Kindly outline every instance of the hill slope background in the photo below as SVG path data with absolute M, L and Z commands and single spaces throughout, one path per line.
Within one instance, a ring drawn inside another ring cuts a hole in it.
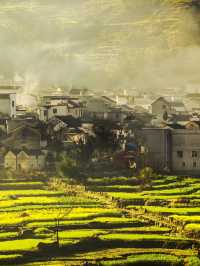
M 166 87 L 198 88 L 200 79 L 198 71 L 198 59 L 200 55 L 199 1 L 184 0 L 83 0 L 70 1 L 62 0 L 55 1 L 51 0 L 0 0 L 0 42 L 1 46 L 0 61 L 1 73 L 7 78 L 16 78 L 23 77 L 26 81 L 27 89 L 33 90 L 45 85 L 86 86 L 92 89 L 126 88 L 131 89 L 135 87 L 139 89 L 162 89 Z

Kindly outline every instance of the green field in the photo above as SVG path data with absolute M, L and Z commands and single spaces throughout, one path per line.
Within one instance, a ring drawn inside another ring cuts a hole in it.
M 141 191 L 136 178 L 119 177 L 121 178 L 89 178 L 86 185 L 86 189 L 75 195 L 69 195 L 65 189 L 52 190 L 44 178 L 40 180 L 2 180 L 0 187 L 0 265 L 22 265 L 26 266 L 47 265 L 82 265 L 87 261 L 92 265 L 168 265 L 193 266 L 200 265 L 198 254 L 200 230 L 200 178 L 182 178 L 174 176 L 166 177 L 160 176 L 152 181 L 152 186 Z M 59 248 L 52 245 L 59 237 Z

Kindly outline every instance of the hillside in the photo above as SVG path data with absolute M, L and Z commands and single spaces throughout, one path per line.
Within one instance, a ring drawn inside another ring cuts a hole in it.
M 195 86 L 199 82 L 198 67 L 196 58 L 199 57 L 199 22 L 198 1 L 186 0 L 147 0 L 125 0 L 115 0 L 109 1 L 105 0 L 67 1 L 61 0 L 57 1 L 47 0 L 14 1 L 2 0 L 0 4 L 0 38 L 2 52 L 0 56 L 0 61 L 3 67 L 1 74 L 11 78 L 17 73 L 26 80 L 26 89 L 35 91 L 41 84 L 45 85 L 86 86 L 92 89 L 105 89 L 126 87 L 128 89 L 147 89 L 151 88 L 158 89 L 168 86 L 176 87 Z

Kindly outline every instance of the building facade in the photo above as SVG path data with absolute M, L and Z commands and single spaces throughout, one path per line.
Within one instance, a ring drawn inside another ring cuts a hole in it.
M 80 118 L 83 117 L 84 111 L 84 103 L 79 100 L 75 98 L 71 98 L 68 96 L 45 96 L 47 97 L 43 97 L 43 100 L 39 110 L 39 114 L 40 120 L 47 121 L 52 118 L 54 117 L 65 116 L 70 116 L 70 115 L 76 118 Z
M 171 131 L 172 137 L 172 168 L 173 172 L 182 173 L 188 173 L 188 174 L 192 173 L 197 174 L 200 170 L 200 130 L 192 129 L 194 130 L 182 129 L 179 129 Z
M 9 169 L 15 171 L 17 170 L 25 172 L 36 170 L 43 170 L 45 167 L 46 161 L 45 157 L 46 158 L 45 154 L 40 151 L 35 151 L 37 150 L 31 151 L 27 151 L 23 150 L 19 151 L 14 151 L 10 150 L 5 154 L 4 159 L 4 168 Z
M 142 130 L 141 134 L 143 143 L 145 148 L 144 151 L 144 161 L 154 169 L 162 172 L 165 169 L 171 169 L 172 165 L 171 151 L 172 145 L 171 132 L 169 129 L 151 128 L 147 128 Z
M 183 102 L 179 101 L 169 100 L 163 97 L 159 97 L 158 99 L 154 101 L 151 105 L 152 109 L 152 114 L 158 117 L 163 117 L 163 116 L 165 113 L 170 114 L 177 114 L 175 115 L 182 114 L 186 114 L 187 112 L 187 111 Z
M 197 175 L 200 170 L 200 130 L 195 128 L 196 129 L 176 129 L 148 128 L 142 130 L 143 142 L 144 142 L 146 157 L 146 161 L 154 170 L 162 172 L 169 171 L 173 173 L 182 174 L 191 174 Z
M 0 93 L 0 115 L 3 116 L 11 118 L 15 118 L 16 116 L 16 93 Z

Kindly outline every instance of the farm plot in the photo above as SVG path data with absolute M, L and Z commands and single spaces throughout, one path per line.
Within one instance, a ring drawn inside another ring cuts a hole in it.
M 200 194 L 198 197 L 199 185 L 199 180 L 190 178 L 176 181 L 176 177 L 161 177 L 152 181 L 152 187 L 141 192 L 136 178 L 117 178 L 89 179 L 85 193 L 74 195 L 67 195 L 64 190 L 56 191 L 51 190 L 44 181 L 4 180 L 1 190 L 0 201 L 0 265 L 13 265 L 17 263 L 21 265 L 82 265 L 86 260 L 96 266 L 100 262 L 104 265 L 138 265 L 145 262 L 149 266 L 156 261 L 162 265 L 185 265 L 192 261 L 198 261 L 198 251 L 194 246 L 198 244 L 196 239 L 187 232 L 199 232 L 199 206 Z M 186 233 L 182 234 L 175 232 L 171 226 L 160 226 L 156 221 L 162 217 L 170 217 L 175 221 L 186 221 L 184 229 Z M 52 246 L 59 237 L 59 251 L 51 252 Z M 47 247 L 47 250 L 41 249 L 41 246 Z

